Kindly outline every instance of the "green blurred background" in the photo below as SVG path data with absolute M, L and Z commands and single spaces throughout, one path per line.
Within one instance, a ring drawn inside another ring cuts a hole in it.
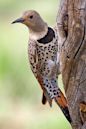
M 59 4 L 60 0 L 51 0 L 53 1 L 47 0 L 19 0 L 21 1 L 15 0 L 0 0 L 0 129 L 71 129 L 70 125 L 69 124 L 63 115 L 58 107 L 54 102 L 54 104 L 52 108 L 50 108 L 48 104 L 44 107 L 41 103 L 41 90 L 39 85 L 33 75 L 30 69 L 28 61 L 27 49 L 28 43 L 28 35 L 29 37 L 28 29 L 24 26 L 20 24 L 18 24 L 12 25 L 11 22 L 20 16 L 21 16 L 22 12 L 29 9 L 33 9 L 38 11 L 45 20 L 46 21 L 47 21 L 49 25 L 53 27 L 55 24 L 56 17 Z M 59 84 L 63 91 L 63 89 L 61 80 L 61 76 L 59 79 Z

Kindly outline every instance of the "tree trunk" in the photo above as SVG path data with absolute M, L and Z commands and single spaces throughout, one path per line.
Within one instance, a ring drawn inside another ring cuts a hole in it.
M 61 0 L 61 2 L 59 12 L 57 18 L 57 27 L 59 42 L 59 48 L 61 64 L 61 70 L 63 82 L 67 98 L 69 107 L 70 114 L 72 119 L 72 128 L 75 129 L 86 129 L 86 107 L 84 111 L 81 111 L 80 107 L 81 103 L 83 103 L 85 107 L 86 105 L 86 0 Z

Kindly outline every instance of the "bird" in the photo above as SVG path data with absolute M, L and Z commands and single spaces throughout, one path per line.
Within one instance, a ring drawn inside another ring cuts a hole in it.
M 27 26 L 29 31 L 29 36 L 28 53 L 29 61 L 31 69 L 35 77 L 39 83 L 41 87 L 43 93 L 42 98 L 42 104 L 46 104 L 48 102 L 51 108 L 53 99 L 60 108 L 67 119 L 71 124 L 72 119 L 71 121 L 70 113 L 69 113 L 67 100 L 66 98 L 60 89 L 58 85 L 57 78 L 58 73 L 59 75 L 59 68 L 57 68 L 61 66 L 59 66 L 58 47 L 58 37 L 55 29 L 50 27 L 42 18 L 38 12 L 34 10 L 26 10 L 21 17 L 13 21 L 12 24 L 17 23 L 21 23 Z

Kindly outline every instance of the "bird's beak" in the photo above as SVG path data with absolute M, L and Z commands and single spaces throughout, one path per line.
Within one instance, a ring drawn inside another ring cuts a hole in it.
M 12 22 L 12 24 L 17 23 L 22 23 L 26 20 L 23 18 L 20 18 L 16 19 L 16 20 Z

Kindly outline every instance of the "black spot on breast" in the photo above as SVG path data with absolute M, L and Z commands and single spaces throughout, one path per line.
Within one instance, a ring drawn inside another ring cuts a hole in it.
M 53 91 L 54 92 L 56 92 L 55 88 Z
M 49 46 L 50 47 L 51 47 L 50 43 Z
M 52 89 L 51 85 L 49 85 L 49 89 Z
M 46 85 L 47 87 L 49 86 L 47 85 Z
M 54 95 L 57 95 L 55 92 Z
M 48 79 L 45 80 L 48 82 Z
M 44 53 L 41 54 L 44 56 Z
M 33 66 L 33 70 L 35 67 L 36 66 Z
M 38 43 L 46 44 L 52 41 L 53 39 L 54 37 L 55 39 L 55 33 L 53 29 L 49 27 L 48 26 L 48 31 L 46 35 L 42 38 L 36 41 L 40 42 Z
M 47 49 L 47 47 L 44 47 L 44 49 Z
M 48 70 L 48 74 L 50 71 L 51 70 Z
M 55 82 L 57 82 L 56 79 Z

